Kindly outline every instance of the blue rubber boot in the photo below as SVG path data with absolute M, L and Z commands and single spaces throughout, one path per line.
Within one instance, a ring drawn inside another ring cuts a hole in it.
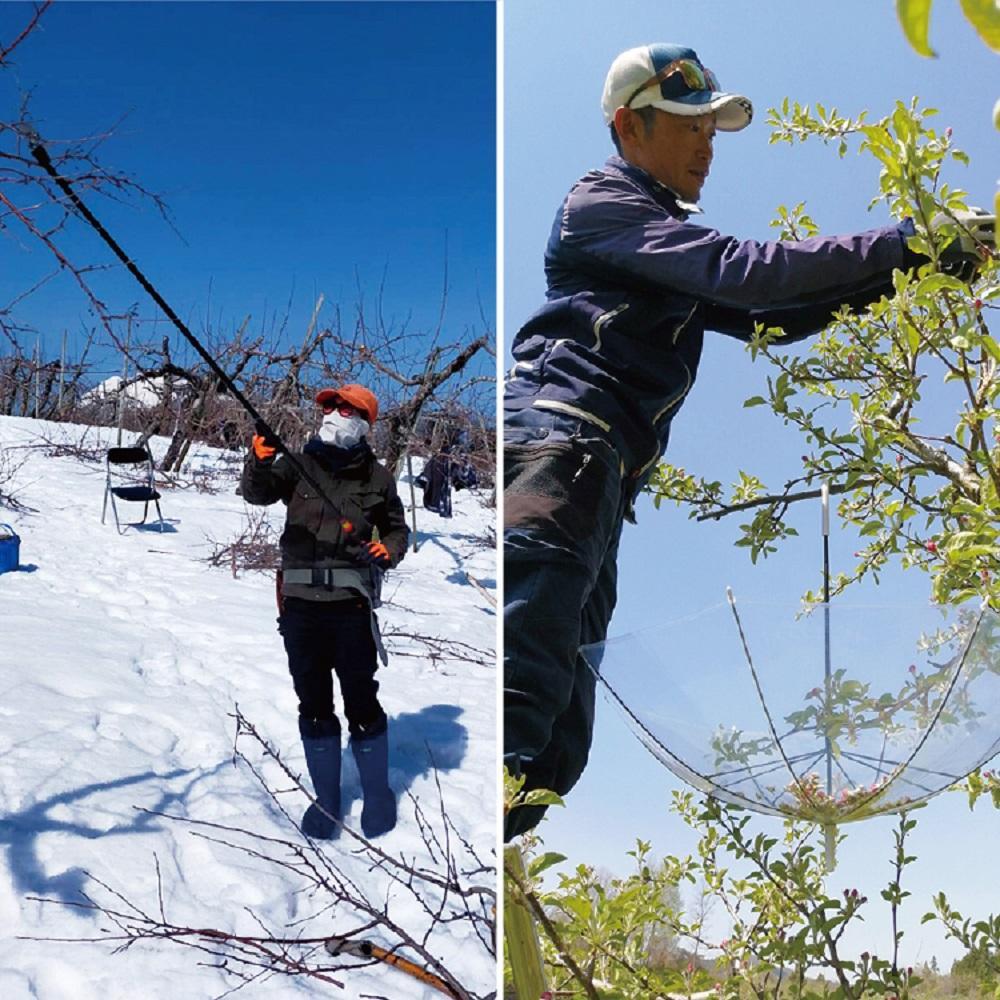
M 360 776 L 363 796 L 363 806 L 361 820 L 362 831 L 367 838 L 377 837 L 393 829 L 397 819 L 396 797 L 388 783 L 388 755 L 387 728 L 378 733 L 364 738 L 352 737 L 350 742 Z
M 304 834 L 315 839 L 334 839 L 340 834 L 340 825 L 328 817 L 341 818 L 341 730 L 339 720 L 312 720 L 299 717 L 299 726 L 309 774 L 313 785 L 315 797 L 323 812 L 314 804 L 310 804 L 303 817 L 301 827 Z

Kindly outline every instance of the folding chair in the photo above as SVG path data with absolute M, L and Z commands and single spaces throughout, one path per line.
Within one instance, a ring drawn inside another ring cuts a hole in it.
M 159 531 L 163 531 L 163 519 L 159 503 L 160 493 L 155 489 L 153 459 L 147 447 L 109 448 L 106 457 L 107 478 L 101 524 L 105 523 L 109 495 L 117 529 L 119 534 L 125 534 L 117 510 L 116 500 L 145 503 L 142 520 L 124 527 L 145 525 L 150 502 L 154 502 L 159 520 Z

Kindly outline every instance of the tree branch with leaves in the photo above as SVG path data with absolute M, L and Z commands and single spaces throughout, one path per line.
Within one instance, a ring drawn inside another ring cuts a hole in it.
M 1000 347 L 990 331 L 990 320 L 1000 308 L 1000 269 L 993 249 L 982 246 L 982 265 L 970 283 L 941 269 L 942 250 L 960 235 L 966 194 L 944 182 L 946 165 L 968 160 L 953 144 L 950 130 L 939 133 L 930 126 L 933 110 L 898 103 L 890 115 L 871 124 L 863 113 L 852 120 L 820 106 L 815 111 L 787 103 L 771 113 L 772 141 L 833 143 L 843 156 L 853 141 L 880 164 L 879 190 L 871 204 L 885 203 L 896 218 L 913 218 L 916 230 L 910 246 L 929 260 L 915 271 L 893 273 L 893 293 L 858 313 L 844 307 L 802 356 L 788 353 L 778 329 L 759 329 L 749 346 L 753 358 L 767 364 L 766 392 L 745 400 L 744 407 L 767 406 L 776 418 L 801 434 L 805 447 L 800 468 L 791 471 L 781 489 L 770 488 L 751 471 L 740 470 L 732 488 L 663 463 L 648 486 L 657 505 L 668 499 L 687 507 L 692 517 L 717 519 L 738 511 L 754 511 L 737 541 L 754 559 L 773 553 L 782 540 L 796 533 L 786 520 L 788 509 L 828 483 L 842 521 L 856 528 L 863 542 L 853 571 L 836 576 L 832 594 L 868 576 L 876 577 L 891 562 L 929 572 L 935 600 L 954 603 L 979 594 L 995 602 L 1000 598 L 1000 423 Z M 796 239 L 813 234 L 817 227 L 802 205 L 780 209 L 775 224 L 783 238 Z

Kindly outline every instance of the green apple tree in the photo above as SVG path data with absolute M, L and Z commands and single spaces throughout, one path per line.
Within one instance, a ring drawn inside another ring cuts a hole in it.
M 910 245 L 929 259 L 923 267 L 894 274 L 894 292 L 860 313 L 844 309 L 801 356 L 788 352 L 777 329 L 760 329 L 749 350 L 770 365 L 765 394 L 746 399 L 744 406 L 767 406 L 779 420 L 800 432 L 804 442 L 803 464 L 781 484 L 770 488 L 751 470 L 739 470 L 732 488 L 663 463 L 649 485 L 657 505 L 668 499 L 688 507 L 691 515 L 703 519 L 748 511 L 737 545 L 746 546 L 754 560 L 773 551 L 793 530 L 785 519 L 794 502 L 817 495 L 820 483 L 829 483 L 842 522 L 855 526 L 863 542 L 854 569 L 835 578 L 832 593 L 880 572 L 891 562 L 928 571 L 936 600 L 953 604 L 980 594 L 997 607 L 1000 596 L 1000 426 L 1000 348 L 990 331 L 990 319 L 1000 308 L 1000 284 L 995 254 L 983 246 L 981 265 L 970 283 L 941 269 L 942 250 L 955 239 L 972 239 L 959 222 L 966 207 L 965 193 L 946 184 L 941 173 L 950 160 L 966 161 L 947 129 L 939 134 L 930 124 L 934 111 L 900 103 L 886 118 L 870 123 L 865 114 L 850 118 L 819 106 L 815 109 L 787 104 L 770 114 L 774 142 L 824 141 L 844 156 L 856 137 L 862 151 L 880 163 L 879 190 L 873 202 L 884 201 L 896 218 L 913 218 L 917 233 Z M 817 231 L 803 205 L 780 208 L 775 223 L 783 238 L 797 239 Z

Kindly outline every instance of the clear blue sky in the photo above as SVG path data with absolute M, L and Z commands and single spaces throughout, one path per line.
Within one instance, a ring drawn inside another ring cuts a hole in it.
M 940 110 L 940 128 L 951 124 L 957 143 L 972 155 L 971 168 L 955 168 L 947 180 L 968 190 L 978 204 L 991 205 L 1000 163 L 1000 134 L 990 128 L 991 109 L 1000 92 L 1000 62 L 970 30 L 954 4 L 940 1 L 933 8 L 930 39 L 940 58 L 924 60 L 907 46 L 889 3 L 804 4 L 793 0 L 749 4 L 704 0 L 700 3 L 574 0 L 508 0 L 505 7 L 505 242 L 504 333 L 507 340 L 543 299 L 542 252 L 555 211 L 571 182 L 612 152 L 599 107 L 606 68 L 619 51 L 651 41 L 681 42 L 694 47 L 727 88 L 744 93 L 755 102 L 755 122 L 745 132 L 720 135 L 702 202 L 705 223 L 739 237 L 768 239 L 776 205 L 804 202 L 825 233 L 847 232 L 888 222 L 885 210 L 865 207 L 877 190 L 877 166 L 852 154 L 843 160 L 819 146 L 769 146 L 765 112 L 785 98 L 879 115 L 913 94 Z M 754 568 L 743 550 L 735 550 L 736 522 L 697 526 L 673 506 L 657 512 L 642 502 L 637 526 L 625 526 L 621 558 L 620 595 L 612 636 L 718 604 L 728 583 L 741 595 L 792 600 L 818 582 L 820 565 L 819 510 L 797 512 L 801 540 Z M 542 827 L 547 848 L 622 873 L 635 837 L 650 839 L 659 854 L 686 852 L 693 841 L 668 811 L 669 791 L 681 785 L 634 740 L 617 714 L 601 700 L 591 764 L 567 805 Z M 742 400 L 761 391 L 765 374 L 736 341 L 708 334 L 698 382 L 675 423 L 669 457 L 674 464 L 732 483 L 741 467 L 777 482 L 798 468 L 800 440 L 760 409 L 744 410 Z M 944 889 L 959 908 L 981 915 L 997 905 L 994 888 L 967 859 L 990 856 L 1000 825 L 1000 814 L 981 804 L 971 816 L 963 799 L 952 794 L 937 799 L 923 812 L 911 846 L 919 858 L 904 916 L 907 960 L 949 959 L 957 954 L 933 925 L 917 926 L 933 892 Z M 830 888 L 859 887 L 874 901 L 863 936 L 855 944 L 887 955 L 888 918 L 877 892 L 890 877 L 891 819 L 853 825 Z M 894 602 L 927 598 L 924 580 L 891 577 L 880 598 Z M 847 567 L 856 544 L 841 531 L 832 540 L 834 569 Z M 669 690 L 671 670 L 696 671 L 699 664 L 687 660 L 649 679 Z
M 350 319 L 361 288 L 368 303 L 374 301 L 384 274 L 385 314 L 417 331 L 431 329 L 437 321 L 447 251 L 450 293 L 443 341 L 455 340 L 495 312 L 495 8 L 491 2 L 363 3 L 56 3 L 0 75 L 0 99 L 7 119 L 30 90 L 30 110 L 43 136 L 53 141 L 115 130 L 99 151 L 106 166 L 127 172 L 167 201 L 178 237 L 149 204 L 127 207 L 90 196 L 91 206 L 179 314 L 197 331 L 210 316 L 215 327 L 231 331 L 249 312 L 254 330 L 289 311 L 290 335 L 299 342 L 319 292 L 326 295 L 328 321 L 336 304 Z M 78 331 L 87 321 L 85 304 L 69 281 L 58 281 L 24 304 L 21 315 L 43 331 L 47 354 L 57 353 L 62 330 Z M 27 246 L 13 225 L 1 238 L 0 303 L 5 304 L 33 276 L 51 267 L 43 249 Z M 120 271 L 97 282 L 114 313 L 138 301 L 141 316 L 154 315 L 140 288 Z M 82 260 L 108 260 L 95 235 L 78 224 L 66 236 L 66 246 Z M 0 3 L 0 39 L 11 40 L 32 12 L 28 3 Z

